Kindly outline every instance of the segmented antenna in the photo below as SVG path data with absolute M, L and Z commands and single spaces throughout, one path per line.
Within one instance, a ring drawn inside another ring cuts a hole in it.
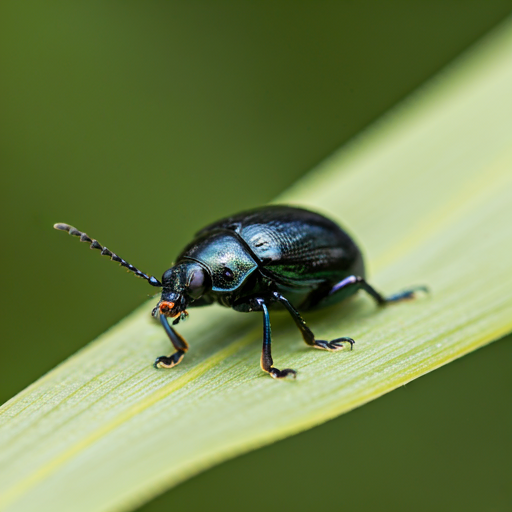
M 85 233 L 81 232 L 72 226 L 62 223 L 56 223 L 53 227 L 58 230 L 65 231 L 71 235 L 79 237 L 81 242 L 86 242 L 90 244 L 90 248 L 100 250 L 102 255 L 109 256 L 114 261 L 118 262 L 122 266 L 133 272 L 137 276 L 145 279 L 153 286 L 158 287 L 162 287 L 162 285 L 158 279 L 153 276 L 149 276 L 138 269 L 111 251 L 106 247 L 102 246 L 97 240 L 91 238 Z

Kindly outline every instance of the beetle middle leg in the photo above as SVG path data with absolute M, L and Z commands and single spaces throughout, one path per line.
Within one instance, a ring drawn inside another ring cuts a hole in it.
M 300 314 L 287 299 L 278 292 L 274 292 L 273 295 L 274 299 L 281 303 L 288 311 L 291 315 L 302 335 L 305 343 L 315 348 L 331 351 L 338 351 L 344 349 L 349 343 L 351 350 L 355 342 L 352 338 L 346 337 L 337 338 L 331 341 L 321 340 L 317 340 Z
M 184 338 L 175 331 L 169 324 L 166 317 L 160 314 L 159 319 L 176 351 L 169 356 L 161 356 L 156 359 L 154 365 L 155 368 L 171 368 L 180 363 L 188 349 L 188 345 Z

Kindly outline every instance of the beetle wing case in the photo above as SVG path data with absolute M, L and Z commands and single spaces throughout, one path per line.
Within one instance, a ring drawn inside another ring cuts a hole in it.
M 218 230 L 232 230 L 245 242 L 264 268 L 272 272 L 273 276 L 292 286 L 310 286 L 324 281 L 334 282 L 352 273 L 362 276 L 365 274 L 362 255 L 352 238 L 335 223 L 322 215 L 305 209 L 280 205 L 272 205 L 241 213 L 223 219 L 204 228 L 197 235 L 203 236 Z

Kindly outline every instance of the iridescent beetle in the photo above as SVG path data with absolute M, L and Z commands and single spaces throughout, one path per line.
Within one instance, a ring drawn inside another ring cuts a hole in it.
M 307 344 L 315 348 L 330 351 L 337 351 L 354 344 L 354 339 L 342 337 L 329 341 L 316 339 L 298 312 L 324 307 L 343 300 L 363 289 L 381 305 L 412 298 L 417 290 L 428 291 L 423 285 L 385 298 L 366 282 L 363 258 L 356 244 L 337 224 L 321 215 L 301 208 L 275 205 L 243 212 L 211 224 L 198 232 L 193 240 L 179 255 L 174 266 L 164 272 L 161 281 L 142 272 L 86 234 L 67 224 L 58 223 L 53 226 L 78 238 L 146 280 L 153 286 L 162 288 L 161 298 L 151 314 L 159 319 L 175 349 L 172 355 L 158 357 L 153 365 L 157 368 L 171 368 L 181 362 L 189 346 L 169 323 L 167 318 L 173 318 L 173 326 L 188 315 L 186 308 L 210 305 L 215 302 L 240 312 L 262 311 L 263 315 L 263 344 L 260 367 L 274 378 L 295 377 L 297 371 L 290 369 L 280 370 L 274 367 L 271 352 L 271 338 L 269 309 L 284 307 L 291 315 Z

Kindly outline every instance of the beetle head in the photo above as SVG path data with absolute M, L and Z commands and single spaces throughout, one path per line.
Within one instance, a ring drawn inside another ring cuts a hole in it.
M 198 263 L 191 260 L 186 260 L 173 267 L 165 272 L 162 277 L 162 284 L 163 288 L 161 298 L 159 302 L 153 311 L 153 316 L 160 314 L 169 317 L 179 317 L 185 315 L 187 306 L 192 302 L 200 298 L 203 294 L 211 289 L 211 279 L 207 270 Z

